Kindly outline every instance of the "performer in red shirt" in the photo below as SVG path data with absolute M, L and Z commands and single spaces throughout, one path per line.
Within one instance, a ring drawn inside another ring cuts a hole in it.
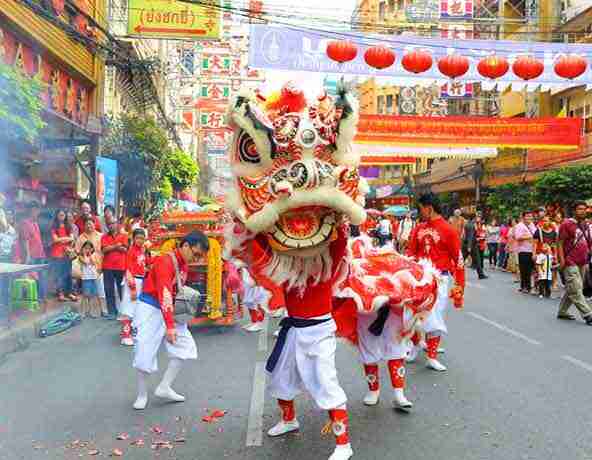
M 441 335 L 447 333 L 445 318 L 446 312 L 451 302 L 451 297 L 455 299 L 455 306 L 461 309 L 465 283 L 464 266 L 459 235 L 455 230 L 440 214 L 440 203 L 436 196 L 429 194 L 419 197 L 419 205 L 422 222 L 416 226 L 410 237 L 407 255 L 417 259 L 429 259 L 441 273 L 442 277 L 439 283 L 438 298 L 433 310 L 423 326 L 423 330 L 426 334 L 427 356 L 427 367 L 437 371 L 445 371 L 446 367 L 437 360 L 438 349 L 441 339 Z M 410 353 L 407 361 L 411 362 L 416 359 L 419 348 L 419 338 L 416 334 L 414 338 L 414 347 Z
M 133 243 L 127 252 L 126 263 L 126 269 L 122 297 L 119 312 L 120 314 L 119 319 L 122 323 L 121 334 L 121 344 L 125 346 L 133 346 L 132 331 L 131 322 L 134 316 L 136 306 L 139 294 L 142 292 L 142 286 L 149 262 L 150 256 L 145 246 L 146 240 L 146 235 L 144 229 L 138 228 L 133 231 L 132 238 Z
M 179 286 L 184 285 L 187 277 L 188 265 L 203 256 L 209 250 L 209 241 L 203 233 L 194 231 L 183 238 L 179 246 L 175 251 L 157 257 L 147 275 L 134 313 L 133 324 L 138 331 L 135 344 L 133 366 L 138 371 L 138 396 L 132 407 L 138 410 L 145 409 L 148 400 L 147 387 L 147 377 L 158 370 L 157 357 L 158 351 L 166 336 L 165 346 L 170 359 L 169 364 L 161 382 L 155 390 L 155 395 L 173 402 L 183 402 L 185 397 L 175 392 L 171 386 L 181 368 L 183 360 L 197 359 L 197 346 L 186 324 L 175 323 L 174 304 Z

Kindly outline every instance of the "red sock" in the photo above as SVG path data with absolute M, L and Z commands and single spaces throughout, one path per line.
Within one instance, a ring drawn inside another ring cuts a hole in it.
M 419 346 L 420 340 L 420 336 L 419 332 L 415 332 L 411 339 L 411 340 L 414 345 L 415 346 Z
M 405 389 L 405 379 L 406 369 L 404 365 L 404 359 L 395 359 L 388 361 L 388 367 L 390 375 L 393 388 L 398 389 Z
M 335 436 L 337 446 L 344 445 L 349 443 L 348 426 L 348 415 L 346 409 L 329 409 L 329 414 L 332 424 L 332 429 Z
M 258 308 L 258 320 L 259 322 L 263 322 L 265 317 L 265 314 L 263 309 L 259 307 Z
M 128 338 L 132 338 L 132 335 L 131 320 L 127 319 L 122 319 L 124 320 L 121 320 L 122 325 L 121 326 L 121 331 L 120 335 L 121 339 Z
M 437 349 L 438 350 L 441 338 L 440 336 L 430 336 L 426 338 L 427 351 L 426 352 L 428 358 L 433 359 L 437 359 L 438 353 Z
M 259 314 L 257 309 L 248 309 L 250 317 L 252 323 L 256 323 L 259 322 Z
M 369 389 L 371 391 L 379 391 L 379 368 L 377 364 L 364 364 L 364 370 Z
M 285 422 L 290 422 L 295 419 L 295 415 L 294 400 L 287 401 L 289 400 L 284 400 L 278 399 L 278 403 L 282 412 L 282 420 Z

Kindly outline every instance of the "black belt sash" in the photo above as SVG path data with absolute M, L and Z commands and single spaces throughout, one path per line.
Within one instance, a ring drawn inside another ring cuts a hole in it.
M 387 319 L 390 312 L 390 307 L 387 305 L 381 307 L 378 311 L 376 320 L 368 327 L 368 331 L 375 336 L 379 337 L 382 333 Z
M 329 321 L 333 318 L 317 319 L 304 319 L 289 317 L 287 317 L 281 320 L 280 325 L 281 328 L 274 347 L 266 363 L 266 370 L 271 373 L 275 368 L 278 362 L 286 341 L 288 332 L 292 327 L 301 328 L 312 327 Z

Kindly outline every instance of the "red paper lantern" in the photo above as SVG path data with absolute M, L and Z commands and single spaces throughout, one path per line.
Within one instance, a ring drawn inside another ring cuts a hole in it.
M 459 77 L 463 75 L 468 71 L 469 67 L 469 61 L 466 57 L 456 54 L 452 54 L 442 58 L 438 62 L 438 68 L 441 73 L 453 79 Z
M 394 52 L 390 49 L 384 46 L 373 46 L 366 51 L 364 55 L 365 62 L 370 66 L 379 69 L 385 69 L 393 65 L 395 61 L 396 57 Z
M 357 55 L 357 48 L 352 42 L 346 41 L 331 41 L 328 45 L 326 51 L 327 56 L 334 61 L 341 63 L 344 63 L 353 60 Z
M 430 69 L 433 63 L 433 60 L 431 54 L 425 51 L 419 50 L 414 50 L 404 56 L 401 63 L 404 69 L 411 73 L 418 74 L 426 71 Z
M 579 55 L 573 54 L 565 55 L 558 58 L 555 64 L 554 69 L 556 74 L 563 78 L 572 79 L 576 78 L 581 75 L 586 71 L 587 67 L 587 61 Z
M 503 57 L 492 55 L 480 61 L 477 67 L 478 72 L 483 76 L 487 78 L 494 79 L 499 78 L 503 76 L 508 72 L 509 68 L 509 64 L 507 60 Z
M 521 56 L 517 58 L 512 67 L 513 72 L 519 77 L 526 81 L 534 79 L 538 77 L 543 73 L 544 69 L 544 64 L 532 56 Z

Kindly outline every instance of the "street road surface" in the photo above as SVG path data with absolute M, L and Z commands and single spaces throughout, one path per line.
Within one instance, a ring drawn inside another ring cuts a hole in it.
M 83 325 L 59 336 L 33 342 L 28 349 L 9 355 L 0 364 L 0 460 L 54 460 L 107 457 L 119 454 L 126 460 L 155 459 L 197 460 L 214 459 L 272 459 L 285 460 L 326 459 L 333 449 L 333 439 L 319 434 L 328 417 L 305 396 L 297 400 L 297 411 L 302 427 L 302 432 L 271 440 L 264 433 L 279 417 L 274 400 L 264 398 L 263 361 L 271 348 L 277 320 L 271 320 L 266 335 L 245 334 L 241 329 L 196 331 L 200 359 L 184 368 L 174 387 L 188 398 L 185 404 L 164 404 L 152 398 L 146 411 L 137 413 L 130 408 L 135 396 L 135 378 L 130 364 L 132 351 L 118 346 L 117 324 L 100 320 L 86 320 Z M 592 392 L 592 329 L 581 322 L 563 322 L 555 319 L 558 300 L 544 300 L 519 294 L 507 273 L 492 273 L 489 280 L 477 281 L 471 271 L 465 311 L 452 311 L 449 317 L 450 335 L 442 342 L 446 350 L 441 359 L 450 369 L 442 375 L 425 369 L 422 358 L 408 367 L 408 397 L 416 406 L 408 416 L 390 408 L 390 383 L 383 365 L 382 372 L 383 393 L 379 407 L 367 408 L 360 402 L 367 388 L 354 349 L 345 343 L 339 346 L 337 361 L 340 380 L 348 396 L 352 444 L 357 460 L 394 458 L 398 460 L 443 459 L 467 460 L 592 459 L 591 424 Z M 202 422 L 202 417 L 217 409 L 228 412 L 214 423 Z M 130 436 L 126 441 L 115 439 L 122 432 Z M 130 445 L 136 439 L 143 439 L 144 445 Z M 161 373 L 150 382 L 154 388 Z M 163 368 L 167 360 L 163 355 L 160 363 Z

